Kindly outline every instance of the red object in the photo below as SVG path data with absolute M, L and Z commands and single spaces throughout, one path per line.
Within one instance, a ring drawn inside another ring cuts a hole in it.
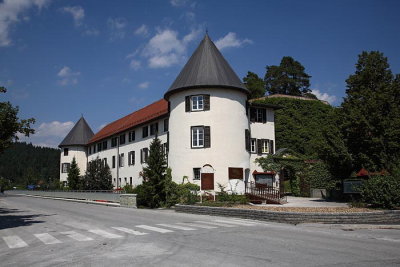
M 273 171 L 261 172 L 257 172 L 259 171 L 254 170 L 252 174 L 254 175 L 261 174 L 265 174 L 274 175 L 277 174 Z
M 152 120 L 158 117 L 168 114 L 168 101 L 162 99 L 149 105 L 122 118 L 115 121 L 109 124 L 103 128 L 90 139 L 89 144 L 93 143 L 100 140 L 111 136 L 118 133 L 134 127 Z
M 386 175 L 389 173 L 385 170 L 381 170 L 380 172 L 370 172 L 363 168 L 355 175 L 358 177 L 372 176 L 379 175 Z

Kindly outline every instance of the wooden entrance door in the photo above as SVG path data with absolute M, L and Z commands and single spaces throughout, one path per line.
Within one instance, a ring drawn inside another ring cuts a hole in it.
M 201 190 L 214 190 L 214 173 L 201 173 Z

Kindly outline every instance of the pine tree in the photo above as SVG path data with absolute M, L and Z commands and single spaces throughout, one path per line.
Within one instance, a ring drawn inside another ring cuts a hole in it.
M 301 96 L 311 92 L 310 88 L 309 90 L 310 83 L 309 79 L 311 78 L 305 71 L 304 66 L 299 62 L 288 56 L 282 58 L 279 66 L 267 66 L 266 69 L 267 69 L 264 80 L 266 89 L 269 94 L 284 94 L 288 95 Z
M 68 171 L 67 179 L 68 183 L 68 186 L 70 190 L 76 190 L 80 189 L 80 170 L 76 162 L 76 160 L 74 156 Z
M 84 181 L 84 188 L 87 190 L 112 190 L 113 187 L 112 182 L 112 178 L 109 166 L 105 163 L 100 160 L 98 156 L 96 159 L 89 162 L 88 165 L 85 176 Z
M 356 170 L 362 167 L 366 168 L 371 171 L 375 170 L 379 171 L 383 169 L 393 171 L 400 162 L 400 75 L 394 77 L 391 71 L 386 57 L 381 52 L 375 51 L 370 52 L 362 52 L 359 57 L 356 67 L 356 71 L 346 80 L 347 84 L 346 96 L 341 106 L 341 113 L 342 123 L 341 128 L 348 148 L 352 156 Z
M 156 208 L 161 206 L 166 203 L 166 164 L 166 160 L 161 143 L 160 139 L 156 136 L 154 140 L 151 142 L 150 147 L 149 156 L 147 162 L 147 166 L 143 168 L 143 179 L 144 177 L 143 188 L 146 195 L 147 193 L 146 199 L 147 203 L 145 204 L 151 208 Z

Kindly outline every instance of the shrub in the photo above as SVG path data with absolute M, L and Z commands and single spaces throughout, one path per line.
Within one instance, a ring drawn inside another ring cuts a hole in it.
M 400 177 L 388 176 L 374 176 L 367 180 L 364 184 L 361 193 L 362 199 L 373 207 L 380 208 L 387 208 L 392 209 L 396 207 L 400 207 Z
M 225 192 L 225 187 L 220 184 L 218 184 L 218 186 L 220 190 L 217 195 L 217 201 L 219 202 L 223 202 L 233 204 L 246 204 L 249 202 L 247 197 L 244 195 L 239 195 L 233 192 L 232 191 L 230 195 L 226 190 Z

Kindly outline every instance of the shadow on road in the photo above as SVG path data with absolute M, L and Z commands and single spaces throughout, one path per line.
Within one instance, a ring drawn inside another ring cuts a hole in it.
M 45 222 L 44 221 L 36 219 L 39 217 L 48 216 L 50 215 L 36 214 L 23 214 L 26 212 L 16 209 L 10 209 L 2 207 L 0 207 L 0 230 L 24 226 L 29 226 L 33 224 L 41 223 Z

